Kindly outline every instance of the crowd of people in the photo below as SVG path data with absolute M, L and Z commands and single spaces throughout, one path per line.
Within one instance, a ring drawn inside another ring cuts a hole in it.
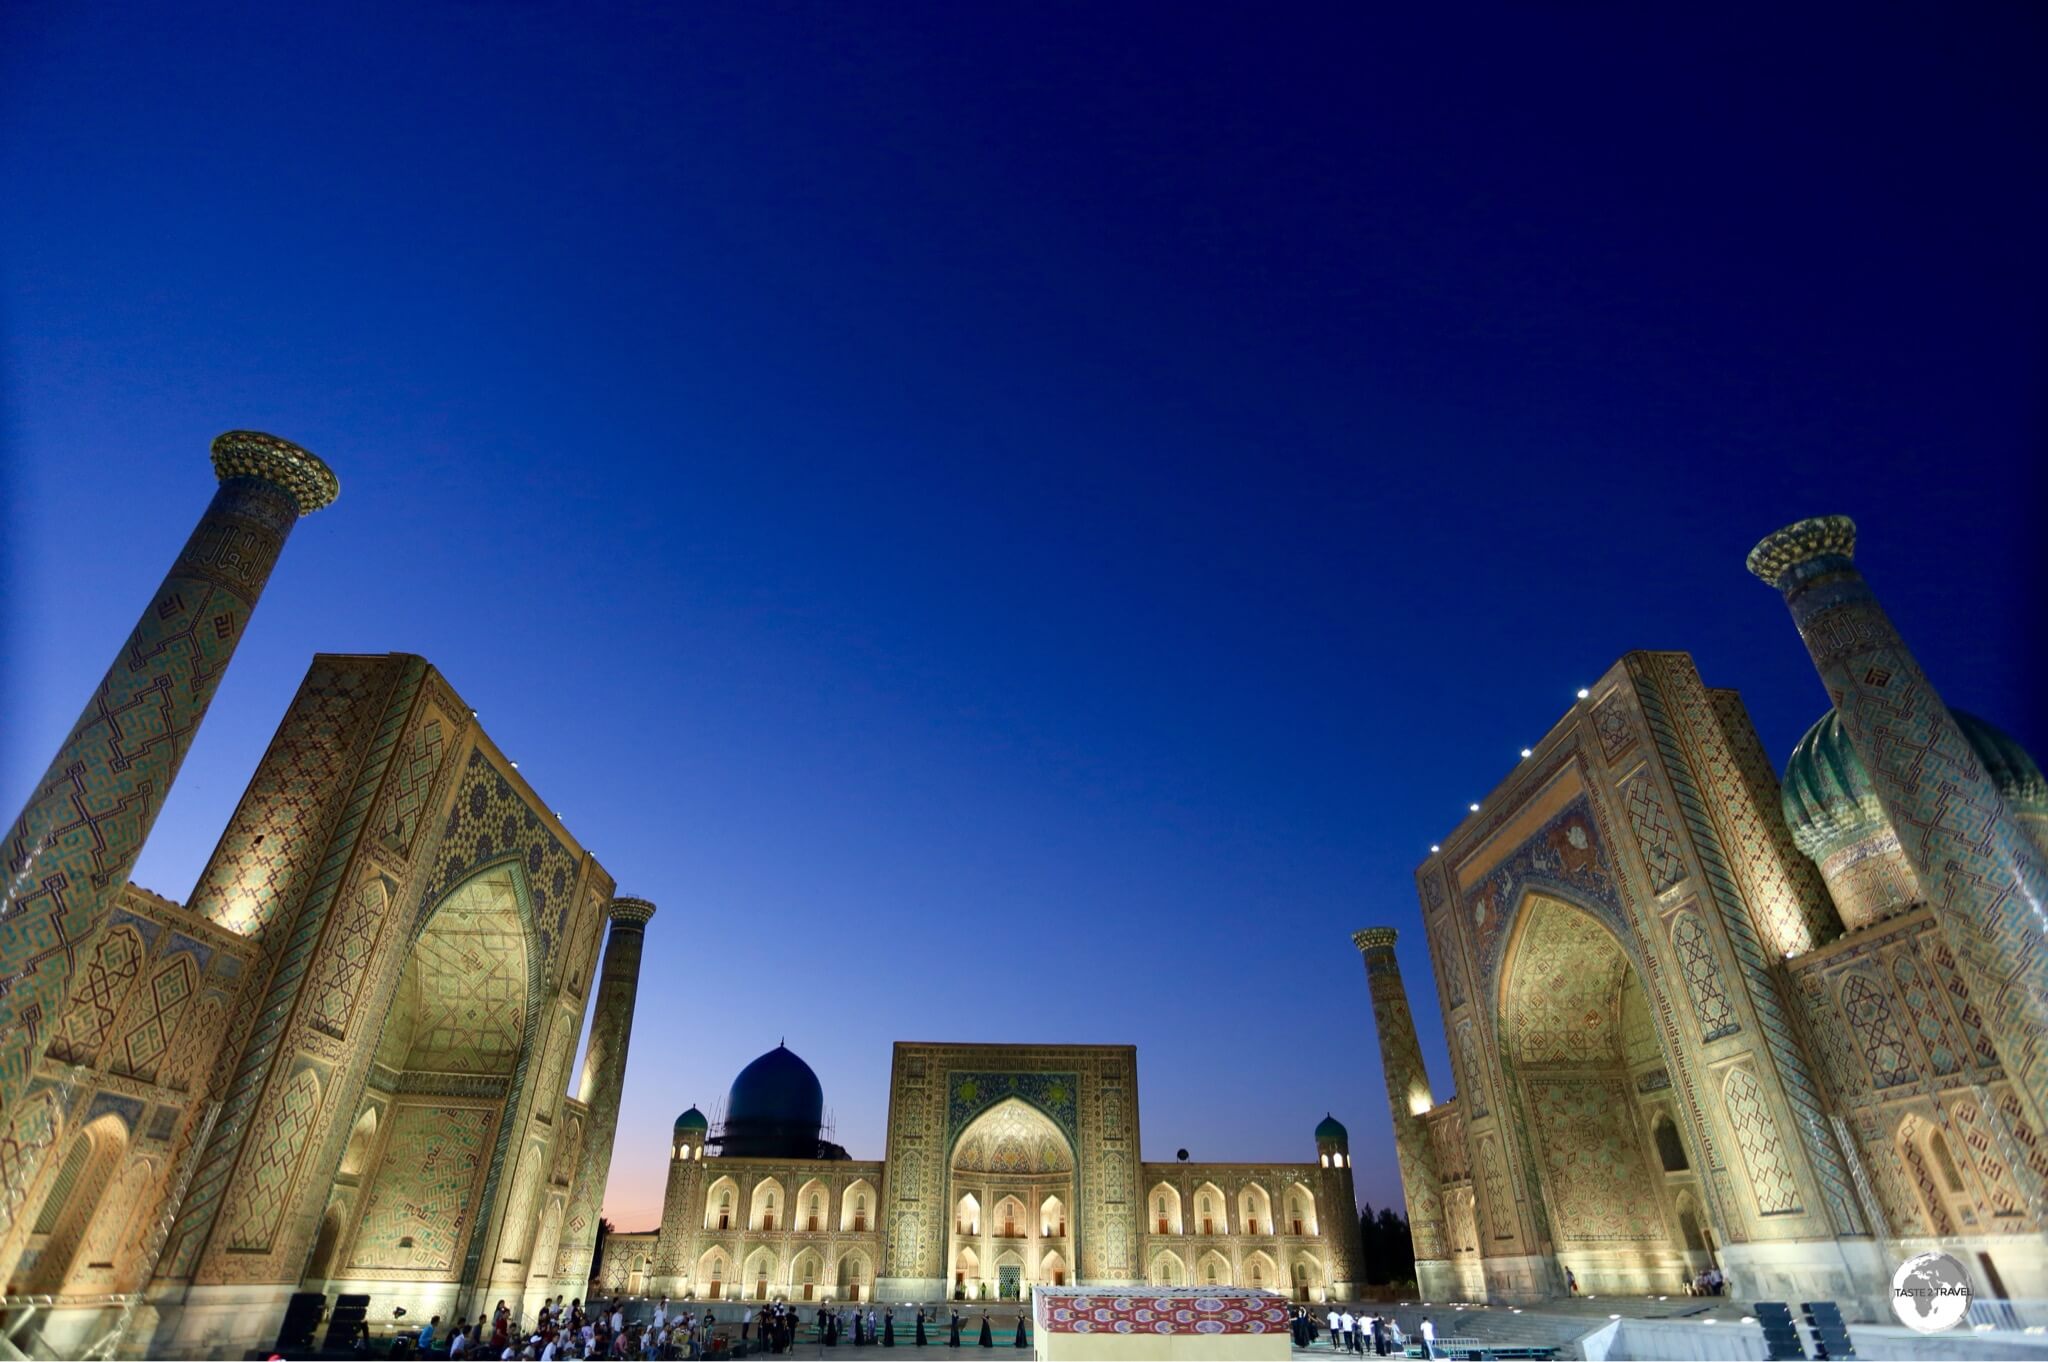
M 531 1328 L 524 1326 L 502 1299 L 490 1315 L 445 1326 L 437 1314 L 414 1334 L 402 1335 L 391 1355 L 505 1362 L 567 1362 L 571 1359 L 617 1359 L 621 1362 L 677 1362 L 731 1354 L 737 1342 L 751 1355 L 786 1353 L 809 1325 L 808 1341 L 828 1346 L 928 1346 L 936 1343 L 937 1318 L 920 1307 L 900 1337 L 894 1309 L 845 1303 L 819 1305 L 814 1313 L 780 1301 L 756 1306 L 737 1302 L 721 1316 L 716 1307 L 671 1309 L 665 1296 L 647 1320 L 628 1319 L 620 1300 L 586 1308 L 580 1297 L 565 1304 L 559 1296 L 543 1304 Z M 973 1324 L 953 1309 L 946 1327 L 946 1347 L 963 1347 L 963 1330 L 973 1333 Z M 987 1350 L 995 1346 L 991 1316 L 983 1309 L 973 1343 Z M 1014 1322 L 1012 1344 L 1019 1350 L 1030 1348 L 1028 1323 L 1021 1314 Z M 357 1346 L 367 1352 L 367 1330 Z
M 1333 1351 L 1363 1355 L 1369 1352 L 1380 1357 L 1404 1355 L 1409 1339 L 1392 1314 L 1355 1313 L 1346 1307 L 1332 1305 L 1320 1321 L 1312 1311 L 1299 1307 L 1294 1310 L 1290 1330 L 1296 1347 L 1307 1348 L 1316 1343 L 1325 1327 L 1328 1332 Z M 1419 1326 L 1418 1335 L 1426 1357 L 1435 1357 L 1435 1327 L 1432 1319 L 1425 1317 Z

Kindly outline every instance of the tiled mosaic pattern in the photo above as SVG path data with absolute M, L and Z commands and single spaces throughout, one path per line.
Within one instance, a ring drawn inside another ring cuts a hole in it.
M 1975 753 L 1852 562 L 1853 525 L 1837 516 L 1790 527 L 1765 542 L 1774 549 L 1752 563 L 1783 594 L 1847 734 L 1872 779 L 1872 787 L 1940 921 L 1955 924 L 1948 935 L 1977 1006 L 1987 1010 L 1988 1029 L 2033 1114 L 2048 1113 L 2048 942 L 2033 906 L 2048 901 L 2048 859 L 2011 815 Z
M 0 1119 L 19 1100 L 68 995 L 81 952 L 93 946 L 124 886 L 298 513 L 297 503 L 283 490 L 253 477 L 231 477 L 221 487 L 3 842 L 6 875 L 0 883 L 0 978 L 11 982 L 0 994 Z
M 1548 1075 L 1525 1077 L 1529 1114 L 1543 1152 L 1543 1176 L 1556 1235 L 1566 1243 L 1587 1244 L 1614 1241 L 1662 1241 L 1668 1237 L 1632 1116 L 1634 1104 L 1622 1077 L 1607 1075 Z
M 1795 1213 L 1801 1210 L 1796 1182 L 1785 1161 L 1785 1151 L 1778 1127 L 1753 1072 L 1742 1064 L 1729 1069 L 1723 1084 L 1723 1095 L 1728 1117 L 1739 1144 L 1759 1211 L 1765 1215 Z
M 393 1271 L 440 1274 L 453 1270 L 475 1213 L 477 1185 L 489 1157 L 497 1122 L 495 1109 L 457 1106 L 400 1104 L 394 1112 L 382 1165 L 389 1171 L 374 1182 L 366 1197 L 360 1225 L 349 1250 L 349 1268 L 366 1272 Z

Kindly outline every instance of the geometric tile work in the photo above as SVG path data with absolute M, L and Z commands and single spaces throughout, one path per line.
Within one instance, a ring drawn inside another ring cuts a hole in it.
M 226 1213 L 227 1242 L 231 1251 L 268 1252 L 297 1176 L 301 1159 L 318 1121 L 321 1095 L 320 1079 L 311 1068 L 302 1069 L 286 1084 L 276 1118 L 267 1129 L 254 1133 Z
M 1701 1031 L 1703 1041 L 1713 1041 L 1741 1030 L 1722 984 L 1713 944 L 1703 922 L 1696 913 L 1688 910 L 1677 914 L 1672 924 L 1671 935 L 1682 973 Z
M 1907 1116 L 1901 1123 L 1898 1136 L 1899 1150 L 1917 1188 L 1924 1215 L 1931 1221 L 1934 1234 L 1945 1236 L 1954 1234 L 1955 1230 L 1944 1197 L 1927 1165 L 1918 1134 L 1920 1123 L 1915 1117 Z
M 15 982 L 0 994 L 0 1117 L 19 1099 L 80 968 L 76 956 L 102 930 L 161 807 L 300 508 L 290 493 L 256 477 L 231 476 L 222 481 L 206 511 L 0 846 L 0 976 Z
M 1928 1053 L 1933 1073 L 1941 1077 L 1959 1072 L 1963 1066 L 1963 1056 L 1951 1033 L 1944 1003 L 1919 969 L 1910 953 L 1902 950 L 1894 960 L 1892 968 L 1900 999 Z
M 1775 965 L 1839 934 L 1833 910 L 1815 870 L 1793 844 L 1781 812 L 1776 778 L 1737 696 L 1707 691 L 1690 659 L 1682 654 L 1631 654 L 1640 703 L 1653 741 L 1660 752 L 1705 882 L 1734 955 L 1737 977 L 1753 1008 L 1776 1087 L 1790 1108 L 1794 1134 L 1817 1178 L 1826 1213 L 1840 1233 L 1865 1233 L 1846 1158 L 1834 1142 L 1816 1077 L 1786 1009 Z
M 137 929 L 123 925 L 104 931 L 48 1047 L 53 1058 L 76 1064 L 92 1064 L 107 1039 L 141 967 L 146 952 Z
M 332 930 L 313 985 L 313 1001 L 308 1021 L 317 1029 L 337 1039 L 345 1038 L 348 1019 L 367 973 L 377 936 L 390 903 L 393 883 L 385 876 L 367 876 Z
M 1664 808 L 1654 779 L 1644 769 L 1622 786 L 1627 816 L 1645 860 L 1653 891 L 1660 894 L 1684 877 L 1685 869 L 1671 822 Z
M 275 1097 L 271 1080 L 330 912 L 338 905 L 359 838 L 427 668 L 422 659 L 402 656 L 376 658 L 317 655 L 301 689 L 328 692 L 348 684 L 343 676 L 362 676 L 372 696 L 360 709 L 360 735 L 350 745 L 356 765 L 330 794 L 337 811 L 325 820 L 324 842 L 310 864 L 302 887 L 279 895 L 298 906 L 282 920 L 287 928 L 281 946 L 273 941 L 268 980 L 256 997 L 255 1021 L 245 1037 L 239 1038 L 235 1067 L 206 1148 L 188 1186 L 173 1237 L 161 1261 L 163 1275 L 189 1281 L 200 1268 L 200 1252 L 213 1244 L 204 1279 L 219 1281 L 263 1270 L 254 1259 L 223 1259 L 214 1229 L 245 1141 Z M 290 712 L 252 781 L 252 790 L 280 788 L 287 782 L 266 773 L 265 767 L 291 762 L 303 739 Z M 209 874 L 190 906 L 211 916 L 208 898 Z M 240 841 L 242 810 L 228 836 Z M 288 1267 L 294 1281 L 300 1264 Z
M 2019 1221 L 2025 1210 L 2024 1201 L 2013 1181 L 2011 1172 L 1994 1147 L 1991 1133 L 1974 1100 L 1963 1099 L 1951 1103 L 1949 1113 L 1988 1193 L 1993 1216 L 2008 1220 L 2010 1229 L 2021 1229 Z
M 395 763 L 392 776 L 393 792 L 384 817 L 383 837 L 387 846 L 403 855 L 409 854 L 423 808 L 441 761 L 443 745 L 443 726 L 437 717 L 426 721 L 415 734 L 402 760 Z
M 381 698 L 378 668 L 340 665 L 310 670 L 190 901 L 219 925 L 240 935 L 256 935 L 298 905 L 315 857 L 322 853 L 336 791 L 344 787 L 356 762 L 367 706 Z
M 1744 1064 L 1730 1068 L 1723 1085 L 1724 1103 L 1744 1159 L 1761 1215 L 1801 1212 L 1795 1180 L 1785 1166 L 1785 1156 L 1779 1130 L 1753 1073 Z
M 1629 718 L 1622 690 L 1617 689 L 1595 707 L 1593 719 L 1595 730 L 1599 738 L 1604 758 L 1610 766 L 1638 741 L 1635 729 Z
M 1999 1093 L 1997 1105 L 2021 1150 L 2021 1155 L 2035 1178 L 2042 1182 L 2048 1182 L 2048 1145 L 2044 1145 L 2026 1119 L 2017 1094 L 2008 1088 Z
M 1633 1107 L 1623 1078 L 1615 1075 L 1525 1077 L 1531 1124 L 1544 1158 L 1543 1175 L 1556 1237 L 1569 1243 L 1663 1240 L 1667 1234 L 1633 1123 Z
M 1480 1119 L 1488 1115 L 1485 1080 L 1475 1022 L 1468 1018 L 1459 1022 L 1456 1029 L 1460 1084 L 1460 1094 L 1471 1119 Z
M 199 974 L 192 955 L 182 951 L 172 955 L 150 980 L 147 990 L 137 1000 L 142 1004 L 131 1015 L 133 1023 L 122 1042 L 121 1052 L 113 1066 L 117 1073 L 152 1081 L 163 1058 L 169 1051 L 183 1015 L 197 988 Z
M 2034 844 L 2007 806 L 1979 758 L 1853 562 L 1854 527 L 1845 516 L 1799 522 L 1767 538 L 1751 556 L 1752 571 L 1781 591 L 1852 746 L 1871 775 L 1872 788 L 1951 944 L 1990 1033 L 2033 1111 L 2048 1113 L 2048 944 L 2041 929 L 2038 906 L 2048 901 L 2048 854 Z
M 415 942 L 406 972 L 419 980 L 417 1009 L 404 1068 L 417 1072 L 510 1075 L 517 1061 L 524 1030 L 528 983 L 526 936 L 509 867 L 501 867 L 470 880 L 441 905 Z
M 1841 1005 L 1849 1027 L 1868 1064 L 1875 1086 L 1882 1088 L 1912 1081 L 1916 1076 L 1913 1060 L 1895 1020 L 1889 995 L 1881 982 L 1859 970 L 1848 974 L 1840 989 Z
M 392 1126 L 347 1259 L 351 1269 L 445 1273 L 456 1267 L 472 1206 L 472 1193 L 490 1153 L 498 1113 L 486 1108 L 400 1105 L 394 1114 Z
M 1480 980 L 1490 982 L 1498 977 L 1499 956 L 1507 936 L 1508 918 L 1520 901 L 1523 888 L 1561 890 L 1560 898 L 1595 915 L 1618 934 L 1628 931 L 1620 890 L 1586 796 L 1580 794 L 1465 892 L 1463 910 L 1474 941 L 1474 958 Z
M 1516 1065 L 1577 1064 L 1622 1064 L 1617 1010 L 1630 966 L 1611 932 L 1588 915 L 1549 899 L 1526 899 L 1531 917 L 1518 938 L 1502 1015 L 1503 1047 Z
M 30 1185 L 43 1166 L 45 1153 L 54 1144 L 59 1128 L 59 1117 L 54 1093 L 46 1089 L 31 1094 L 14 1107 L 0 1126 L 0 1226 L 17 1224 Z
M 522 867 L 536 925 L 543 972 L 553 962 L 552 953 L 568 925 L 578 861 L 543 819 L 533 811 L 480 747 L 472 750 L 436 852 L 438 864 L 421 900 L 421 912 L 430 912 L 477 867 L 511 854 Z
M 1930 960 L 1952 1002 L 1963 1030 L 1970 1038 L 1971 1052 L 1979 1069 L 1998 1071 L 2001 1064 L 1995 1048 L 1985 1030 L 1981 1015 L 1973 1002 L 1950 947 L 1944 941 L 1936 940 L 1929 954 Z

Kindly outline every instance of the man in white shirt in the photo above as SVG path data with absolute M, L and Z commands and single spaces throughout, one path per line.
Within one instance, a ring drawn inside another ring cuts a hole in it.
M 462 1356 L 468 1344 L 468 1338 L 465 1325 L 458 1324 L 456 1331 L 451 1338 L 448 1354 L 451 1358 Z
M 1434 1349 L 1436 1336 L 1435 1326 L 1429 1317 L 1425 1317 L 1421 1323 L 1419 1331 L 1423 1341 L 1424 1353 L 1425 1358 L 1432 1358 L 1436 1356 Z
M 664 1295 L 658 1305 L 653 1317 L 653 1325 L 657 1331 L 664 1329 L 666 1325 L 668 1316 L 667 1308 L 668 1298 Z

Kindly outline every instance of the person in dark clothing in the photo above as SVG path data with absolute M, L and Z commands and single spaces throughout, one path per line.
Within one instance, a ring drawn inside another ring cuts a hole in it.
M 854 1347 L 866 1346 L 867 1340 L 863 1312 L 857 1309 L 854 1313 Z
M 884 1325 L 882 1339 L 882 1347 L 895 1347 L 893 1324 L 893 1307 L 884 1310 Z
M 920 1306 L 917 1311 L 915 1321 L 915 1346 L 921 1348 L 927 1345 L 926 1318 L 926 1311 Z
M 1027 1349 L 1029 1345 L 1028 1317 L 1020 1313 L 1016 1322 L 1014 1340 L 1014 1347 L 1019 1350 Z
M 957 1349 L 961 1344 L 961 1330 L 962 1324 L 960 1313 L 955 1309 L 950 1312 L 948 1347 Z
M 981 1318 L 979 1338 L 979 1346 L 984 1349 L 990 1349 L 994 1347 L 990 1321 L 985 1309 Z

